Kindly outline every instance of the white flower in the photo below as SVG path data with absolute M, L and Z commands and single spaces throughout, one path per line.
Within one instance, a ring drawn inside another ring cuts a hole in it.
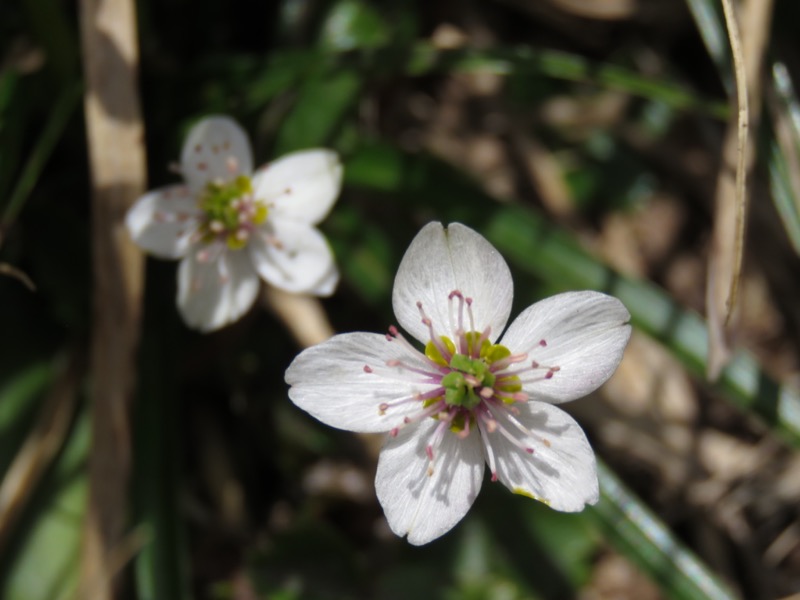
M 402 260 L 394 283 L 393 308 L 400 325 L 425 347 L 420 352 L 393 327 L 385 335 L 358 332 L 339 335 L 300 354 L 285 373 L 292 401 L 328 426 L 360 432 L 390 432 L 380 456 L 376 476 L 376 492 L 392 531 L 419 546 L 448 532 L 468 511 L 481 487 L 486 462 L 493 481 L 498 480 L 515 493 L 537 499 L 560 511 L 577 511 L 599 499 L 598 483 L 594 455 L 580 426 L 555 405 L 584 396 L 605 382 L 617 368 L 630 335 L 629 313 L 618 299 L 596 292 L 574 292 L 557 295 L 526 308 L 497 343 L 510 315 L 513 291 L 509 269 L 500 254 L 480 235 L 461 224 L 430 223 L 417 235 Z
M 332 253 L 325 239 L 315 226 L 328 214 L 339 193 L 343 169 L 335 152 L 322 149 L 302 151 L 285 156 L 253 172 L 252 152 L 246 135 L 236 122 L 224 115 L 204 118 L 191 129 L 183 146 L 180 169 L 186 183 L 154 190 L 140 198 L 127 214 L 126 225 L 133 239 L 141 248 L 160 258 L 180 259 L 177 302 L 186 324 L 202 331 L 212 331 L 236 320 L 252 306 L 259 289 L 259 276 L 272 285 L 290 292 L 324 296 L 332 294 L 339 277 Z

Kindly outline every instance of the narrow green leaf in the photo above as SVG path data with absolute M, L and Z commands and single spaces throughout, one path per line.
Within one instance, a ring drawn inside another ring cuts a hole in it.
M 178 505 L 181 486 L 180 463 L 181 418 L 177 390 L 175 358 L 182 355 L 178 342 L 180 335 L 173 329 L 177 324 L 165 315 L 175 307 L 168 303 L 147 301 L 145 328 L 140 355 L 140 369 L 134 419 L 134 467 L 132 490 L 135 523 L 144 535 L 144 546 L 133 562 L 138 600 L 186 600 L 192 596 L 189 591 L 188 562 L 182 515 Z M 163 323 L 172 323 L 173 327 L 164 327 Z
M 800 171 L 800 105 L 788 70 L 783 63 L 777 62 L 773 65 L 772 74 L 774 94 L 768 95 L 769 101 L 767 105 L 772 118 L 772 127 L 770 131 L 774 139 L 771 143 L 768 157 L 771 193 L 773 201 L 789 238 L 796 252 L 800 255 Z
M 682 545 L 656 516 L 632 494 L 605 464 L 598 462 L 598 469 L 601 485 L 601 499 L 598 504 L 586 510 L 587 517 L 596 523 L 607 538 L 620 551 L 652 578 L 669 597 L 678 600 L 728 600 L 736 597 L 696 556 Z
M 295 150 L 323 145 L 327 143 L 346 113 L 355 106 L 363 82 L 355 69 L 335 68 L 318 74 L 307 81 L 300 90 L 297 102 L 282 124 L 277 136 L 276 147 L 276 156 Z
M 53 368 L 49 362 L 38 362 L 24 369 L 4 383 L 0 389 L 0 474 L 4 473 L 13 459 L 26 435 L 42 393 L 46 390 L 53 378 Z
M 686 0 L 689 9 L 693 16 L 696 25 L 710 56 L 716 65 L 720 78 L 728 93 L 733 93 L 734 85 L 731 51 L 726 28 L 721 13 L 719 0 Z
M 772 194 L 772 198 L 791 243 L 796 253 L 800 254 L 800 212 L 798 208 L 798 203 L 791 184 L 789 172 L 782 153 L 778 145 L 774 142 L 770 149 L 769 172 L 770 187 Z
M 90 439 L 89 414 L 84 412 L 79 417 L 54 467 L 42 482 L 18 529 L 19 535 L 3 561 L 0 597 L 9 600 L 70 600 L 74 595 L 77 584 L 81 539 L 86 500 L 87 484 L 84 470 Z
M 260 109 L 280 94 L 288 91 L 314 72 L 314 68 L 322 56 L 320 52 L 315 50 L 311 51 L 291 49 L 271 54 L 267 61 L 263 66 L 244 69 L 248 82 L 244 91 L 247 105 L 251 109 Z M 228 62 L 218 68 L 222 70 L 231 70 Z
M 54 103 L 48 119 L 25 165 L 0 219 L 3 225 L 7 226 L 15 219 L 27 200 L 31 191 L 36 184 L 46 163 L 73 113 L 78 106 L 81 96 L 82 86 L 75 84 L 64 89 Z

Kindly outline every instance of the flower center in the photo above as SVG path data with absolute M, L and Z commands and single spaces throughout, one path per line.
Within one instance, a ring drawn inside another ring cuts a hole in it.
M 475 408 L 481 401 L 480 392 L 484 389 L 490 389 L 495 381 L 495 376 L 490 372 L 487 364 L 481 359 L 472 359 L 462 354 L 455 354 L 452 358 L 449 365 L 452 371 L 442 378 L 442 385 L 445 391 L 445 404 L 471 409 Z
M 490 327 L 481 332 L 475 330 L 471 299 L 456 290 L 448 295 L 451 319 L 450 329 L 455 334 L 454 339 L 437 333 L 430 318 L 426 315 L 421 303 L 417 303 L 424 325 L 429 329 L 429 339 L 423 351 L 427 368 L 415 367 L 395 358 L 386 362 L 386 366 L 399 368 L 402 379 L 426 386 L 430 390 L 379 405 L 380 414 L 385 414 L 392 409 L 413 403 L 421 407 L 404 418 L 402 423 L 391 429 L 390 434 L 396 436 L 403 427 L 430 418 L 439 422 L 426 448 L 430 461 L 429 474 L 433 472 L 434 451 L 448 430 L 463 439 L 468 437 L 473 429 L 478 429 L 493 479 L 497 478 L 494 454 L 490 440 L 496 433 L 528 455 L 535 451 L 530 444 L 537 442 L 549 447 L 550 441 L 540 437 L 523 426 L 517 418 L 520 413 L 515 404 L 528 402 L 528 394 L 522 391 L 523 385 L 552 378 L 560 369 L 555 366 L 544 366 L 535 361 L 530 361 L 527 353 L 513 354 L 508 347 L 490 342 Z M 410 352 L 419 353 L 394 327 L 390 327 L 387 341 L 404 344 Z M 375 371 L 366 364 L 363 371 L 371 374 Z M 541 340 L 538 346 L 545 347 L 547 341 Z
M 229 249 L 236 250 L 243 248 L 255 228 L 266 220 L 268 211 L 266 205 L 261 201 L 254 198 L 250 177 L 241 174 L 229 182 L 208 182 L 199 199 L 199 206 L 205 215 L 199 229 L 203 242 L 224 241 Z

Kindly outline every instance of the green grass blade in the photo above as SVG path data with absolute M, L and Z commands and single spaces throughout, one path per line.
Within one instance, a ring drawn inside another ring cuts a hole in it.
M 723 84 L 728 93 L 733 93 L 734 85 L 731 51 L 727 31 L 720 11 L 721 7 L 719 0 L 686 0 L 690 11 L 708 52 L 716 66 Z
M 795 165 L 796 161 L 789 160 L 783 155 L 780 145 L 775 140 L 775 132 L 771 131 L 766 161 L 768 165 L 770 184 L 773 200 L 795 251 L 800 252 L 800 200 L 797 196 L 798 191 L 792 186 L 790 169 Z M 725 25 L 720 13 L 718 0 L 686 0 L 711 58 L 716 65 L 722 82 L 729 93 L 733 93 L 734 87 L 731 62 L 731 52 Z M 800 138 L 800 107 L 785 65 L 777 61 L 771 64 L 772 80 L 778 101 L 781 105 L 780 110 L 786 110 L 789 117 L 790 130 L 793 138 L 795 155 L 800 148 L 797 143 Z
M 24 205 L 37 182 L 46 163 L 72 115 L 79 105 L 82 87 L 76 84 L 64 89 L 56 100 L 48 120 L 25 165 L 14 189 L 4 209 L 1 221 L 3 226 L 8 226 L 16 217 Z
M 81 538 L 87 491 L 87 482 L 84 473 L 90 438 L 88 413 L 79 416 L 67 441 L 53 468 L 45 478 L 17 528 L 19 532 L 0 569 L 0 597 L 9 600 L 71 600 L 74 596 L 77 584 Z
M 188 560 L 183 527 L 183 518 L 178 506 L 181 481 L 180 464 L 181 423 L 177 389 L 175 358 L 181 355 L 176 344 L 181 335 L 174 328 L 156 327 L 155 323 L 175 323 L 164 316 L 172 307 L 169 303 L 149 302 L 145 313 L 147 317 L 142 344 L 134 425 L 135 470 L 133 475 L 132 492 L 134 508 L 134 521 L 143 534 L 144 542 L 141 552 L 134 559 L 134 573 L 138 600 L 186 600 L 191 597 L 189 591 Z
M 770 149 L 769 172 L 769 178 L 773 201 L 795 252 L 800 253 L 800 212 L 795 194 L 791 183 L 789 171 L 782 152 L 777 144 L 773 143 Z
M 767 95 L 770 100 L 768 104 L 773 125 L 770 132 L 774 138 L 770 143 L 768 159 L 770 187 L 773 201 L 795 252 L 800 253 L 800 171 L 800 106 L 787 68 L 783 63 L 775 62 L 772 70 L 774 95 Z
M 597 466 L 601 484 L 601 498 L 599 503 L 586 511 L 587 517 L 596 524 L 614 546 L 636 564 L 656 582 L 667 596 L 676 600 L 725 600 L 737 597 L 715 575 L 711 573 L 695 555 L 684 547 L 661 521 L 633 495 L 605 464 L 600 461 Z
M 291 112 L 287 115 L 278 132 L 276 143 L 276 156 L 292 151 L 317 146 L 327 142 L 333 134 L 345 115 L 357 102 L 363 81 L 356 69 L 338 69 L 334 68 L 313 75 L 301 87 L 297 101 Z M 320 103 L 320 98 L 324 98 L 324 103 Z

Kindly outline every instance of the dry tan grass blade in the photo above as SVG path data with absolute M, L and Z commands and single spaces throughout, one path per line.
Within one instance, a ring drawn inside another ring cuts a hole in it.
M 89 459 L 89 493 L 82 554 L 80 597 L 92 600 L 108 600 L 115 597 L 114 576 L 119 568 L 113 557 L 123 538 L 127 512 L 127 489 L 131 458 L 129 413 L 133 389 L 142 293 L 142 255 L 130 240 L 124 227 L 124 215 L 131 204 L 143 193 L 146 179 L 142 121 L 137 84 L 138 52 L 134 3 L 130 0 L 80 0 L 80 19 L 84 71 L 86 79 L 85 108 L 93 196 L 92 200 L 93 314 L 90 365 L 92 377 L 92 443 Z
M 28 275 L 19 269 L 7 263 L 0 263 L 0 275 L 3 275 L 15 278 L 25 285 L 31 292 L 36 291 L 36 287 L 32 280 L 28 276 Z
M 734 64 L 738 107 L 735 120 L 730 123 L 724 140 L 715 200 L 714 224 L 706 292 L 706 305 L 709 334 L 707 377 L 714 381 L 727 363 L 730 355 L 728 330 L 736 306 L 743 259 L 747 198 L 746 179 L 754 160 L 752 143 L 748 139 L 749 131 L 755 127 L 760 106 L 760 70 L 772 13 L 773 0 L 749 0 L 743 7 L 744 35 L 740 34 L 732 0 L 722 0 Z
M 270 285 L 264 285 L 263 300 L 264 306 L 279 318 L 285 325 L 291 334 L 302 348 L 306 348 L 322 342 L 333 336 L 335 332 L 320 301 L 316 298 L 303 295 L 292 294 L 278 289 Z

